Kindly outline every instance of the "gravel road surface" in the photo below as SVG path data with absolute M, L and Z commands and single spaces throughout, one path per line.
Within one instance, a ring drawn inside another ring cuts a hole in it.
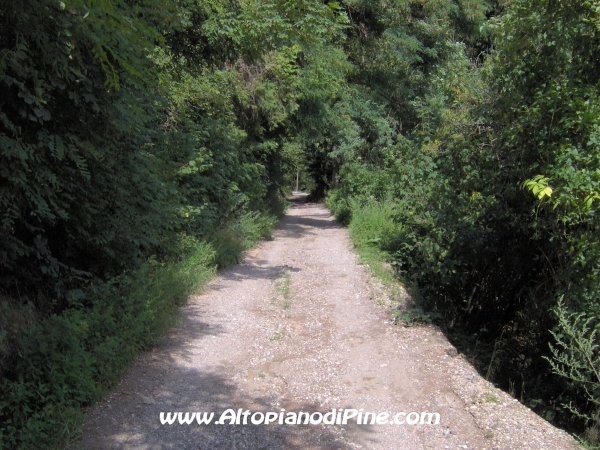
M 342 227 L 322 205 L 302 202 L 303 196 L 299 195 L 271 239 L 247 254 L 243 263 L 222 272 L 181 311 L 181 322 L 150 351 L 145 353 L 128 369 L 121 382 L 100 402 L 87 412 L 82 437 L 76 447 L 87 449 L 479 449 L 573 449 L 574 440 L 480 377 L 435 326 L 402 327 L 391 322 L 390 305 L 382 305 L 382 288 L 357 261 L 346 229 Z M 214 424 L 227 409 L 255 412 L 329 412 L 335 409 L 382 413 L 438 412 L 440 424 L 357 424 L 354 417 L 347 424 L 289 425 L 284 424 L 252 425 L 248 415 L 246 425 Z M 160 424 L 160 412 L 215 412 L 212 424 Z

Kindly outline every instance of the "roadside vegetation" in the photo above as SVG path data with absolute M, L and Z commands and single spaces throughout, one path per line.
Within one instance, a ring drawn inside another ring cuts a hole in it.
M 592 446 L 598 444 L 600 388 L 598 347 L 600 264 L 598 208 L 600 197 L 599 45 L 600 5 L 599 1 L 399 0 L 292 1 L 166 0 L 137 1 L 21 0 L 0 5 L 0 448 L 60 448 L 75 435 L 83 410 L 116 382 L 123 368 L 173 322 L 173 312 L 219 268 L 238 262 L 243 251 L 268 236 L 284 208 L 283 198 L 297 185 L 322 199 L 350 229 L 357 245 L 390 263 L 394 275 L 419 291 L 421 317 L 436 319 L 489 378 L 554 423 L 579 433 Z
M 355 129 L 330 146 L 326 204 L 349 228 L 358 247 L 369 246 L 390 264 L 404 283 L 416 290 L 422 319 L 436 318 L 457 346 L 477 365 L 481 373 L 547 419 L 578 434 L 591 447 L 598 447 L 599 425 L 600 359 L 598 349 L 600 260 L 598 208 L 599 166 L 598 66 L 600 3 L 592 1 L 563 2 L 518 0 L 510 2 L 457 1 L 453 2 L 352 2 L 348 9 L 354 28 L 344 46 L 355 70 L 347 78 L 357 94 L 347 108 Z

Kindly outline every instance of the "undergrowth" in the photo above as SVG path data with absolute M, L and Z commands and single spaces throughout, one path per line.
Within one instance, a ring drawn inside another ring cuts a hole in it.
M 339 191 L 331 191 L 324 202 L 339 219 L 347 226 L 361 261 L 375 277 L 382 281 L 395 300 L 402 305 L 391 312 L 406 325 L 435 322 L 440 326 L 448 338 L 473 365 L 486 380 L 493 382 L 547 420 L 573 431 L 573 423 L 565 420 L 567 412 L 586 421 L 589 425 L 578 438 L 585 447 L 591 449 L 600 449 L 597 391 L 600 385 L 596 317 L 590 315 L 569 313 L 561 302 L 555 311 L 559 321 L 552 334 L 558 345 L 551 345 L 552 357 L 542 356 L 550 365 L 554 373 L 568 379 L 572 390 L 580 392 L 581 397 L 586 396 L 592 404 L 592 414 L 579 408 L 566 391 L 558 399 L 552 398 L 543 391 L 528 388 L 528 376 L 532 376 L 532 359 L 525 354 L 517 355 L 521 366 L 525 368 L 507 375 L 506 361 L 514 357 L 516 345 L 509 335 L 510 329 L 503 330 L 494 340 L 487 339 L 485 326 L 477 332 L 470 332 L 450 314 L 444 315 L 424 293 L 422 287 L 410 282 L 411 305 L 402 304 L 399 294 L 400 279 L 405 281 L 401 268 L 396 262 L 398 258 L 398 238 L 403 232 L 402 224 L 397 222 L 402 205 L 389 200 L 378 201 L 371 198 L 340 198 Z
M 190 236 L 180 236 L 178 257 L 161 261 L 151 256 L 139 270 L 126 273 L 91 287 L 84 301 L 72 301 L 70 307 L 59 314 L 42 319 L 36 316 L 33 307 L 21 307 L 7 299 L 1 300 L 0 340 L 0 449 L 61 448 L 75 438 L 83 418 L 82 407 L 92 404 L 117 382 L 124 368 L 142 351 L 148 349 L 159 336 L 174 323 L 176 309 L 185 304 L 187 297 L 202 288 L 213 275 L 217 265 L 224 266 L 239 261 L 243 251 L 270 236 L 277 217 L 248 213 L 231 225 L 214 233 L 209 243 Z

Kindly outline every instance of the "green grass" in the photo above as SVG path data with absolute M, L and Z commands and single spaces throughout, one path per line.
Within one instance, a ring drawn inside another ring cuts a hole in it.
M 284 272 L 277 277 L 273 283 L 275 290 L 275 296 L 272 297 L 270 303 L 273 305 L 279 305 L 284 311 L 288 311 L 292 306 L 292 302 L 289 297 L 290 297 L 290 273 Z
M 285 299 L 289 298 L 290 292 L 290 274 L 286 272 L 281 274 L 275 282 L 275 291 Z
M 499 399 L 497 395 L 493 392 L 486 392 L 481 396 L 477 398 L 476 398 L 471 402 L 474 404 L 481 404 L 492 403 L 494 404 L 499 402 Z
M 278 341 L 284 338 L 285 336 L 286 335 L 282 332 L 278 332 L 274 334 L 268 339 L 271 341 Z
M 278 276 L 274 283 L 276 295 L 271 301 L 272 304 L 280 304 L 281 308 L 287 311 L 291 308 L 292 304 L 289 299 L 290 293 L 290 273 L 284 272 Z

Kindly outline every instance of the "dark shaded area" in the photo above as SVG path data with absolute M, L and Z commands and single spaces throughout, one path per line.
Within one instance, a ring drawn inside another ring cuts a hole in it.
M 221 277 L 226 280 L 242 281 L 248 279 L 269 279 L 273 280 L 287 272 L 298 272 L 302 269 L 286 265 L 270 266 L 261 266 L 259 262 L 255 263 L 243 263 L 230 269 L 226 270 L 221 273 Z
M 253 396 L 243 392 L 223 374 L 198 370 L 178 370 L 174 377 L 170 377 L 170 384 L 150 406 L 141 398 L 123 405 L 127 409 L 117 416 L 128 418 L 121 423 L 115 416 L 108 416 L 107 420 L 112 421 L 112 436 L 130 435 L 127 441 L 127 448 L 191 448 L 200 450 L 229 449 L 304 449 L 308 446 L 317 446 L 323 449 L 350 449 L 355 447 L 339 441 L 338 436 L 325 426 L 319 425 L 306 425 L 252 424 L 249 416 L 247 425 L 215 425 L 221 413 L 229 409 L 257 412 L 279 412 L 282 406 L 277 403 L 277 399 L 263 396 Z M 171 425 L 160 423 L 160 412 L 215 412 L 211 425 L 193 423 L 189 425 L 176 422 Z M 292 410 L 288 405 L 288 412 L 323 412 L 317 403 L 295 404 Z M 88 448 L 88 441 L 70 446 L 69 450 Z M 360 425 L 361 433 L 373 433 L 373 427 L 369 425 Z M 349 424 L 345 428 L 359 427 L 355 424 Z M 147 428 L 149 416 L 153 425 Z M 181 390 L 171 389 L 175 386 L 181 386 Z M 110 448 L 126 448 L 121 446 L 114 446 Z

